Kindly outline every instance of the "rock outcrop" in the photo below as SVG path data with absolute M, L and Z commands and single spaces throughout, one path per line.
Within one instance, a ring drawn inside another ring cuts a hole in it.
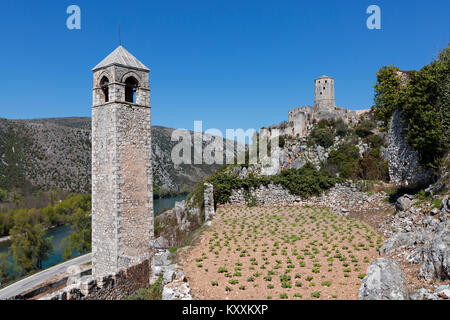
M 380 226 L 385 235 L 390 235 L 383 245 L 380 249 L 380 254 L 398 259 L 404 263 L 408 263 L 420 265 L 418 272 L 413 276 L 426 281 L 447 281 L 450 277 L 450 232 L 448 216 L 450 212 L 450 201 L 448 196 L 441 198 L 437 194 L 427 201 L 415 199 L 411 196 L 405 195 L 397 201 L 395 214 Z M 423 288 L 413 293 L 411 299 L 420 300 L 430 300 L 445 299 L 445 292 L 441 294 L 429 292 L 428 288 Z M 440 209 L 435 205 L 441 201 Z
M 434 235 L 431 241 L 427 242 L 422 249 L 424 261 L 419 270 L 419 277 L 429 280 L 436 278 L 440 280 L 445 280 L 450 279 L 450 229 L 446 223 L 443 223 L 439 226 L 439 230 Z
M 162 294 L 162 300 L 192 300 L 190 288 L 185 275 L 183 272 L 177 272 L 174 279 L 169 283 L 164 286 Z
M 449 197 L 445 197 L 442 202 L 442 203 L 439 215 L 439 220 L 429 217 L 434 221 L 434 224 L 428 222 L 428 230 L 430 230 L 431 235 L 429 240 L 422 246 L 415 250 L 415 256 L 423 257 L 423 263 L 420 268 L 419 273 L 419 277 L 429 280 L 436 278 L 440 280 L 446 280 L 450 279 L 450 230 L 448 218 L 448 214 L 450 213 L 450 201 Z
M 172 264 L 170 260 L 170 253 L 168 249 L 157 249 L 153 258 L 152 265 L 152 277 L 150 280 L 151 285 L 156 282 L 161 275 L 163 278 L 163 283 L 162 300 L 192 300 L 190 293 L 190 288 L 186 277 L 177 264 Z
M 427 169 L 420 164 L 420 155 L 408 142 L 405 133 L 403 121 L 403 117 L 401 112 L 398 108 L 392 115 L 388 136 L 388 146 L 386 154 L 388 158 L 389 166 L 389 172 L 390 180 L 400 187 L 409 187 L 413 188 L 431 183 L 432 177 L 431 171 Z
M 407 210 L 411 207 L 414 202 L 414 200 L 413 196 L 406 194 L 398 198 L 395 204 L 397 210 L 399 211 L 403 211 Z
M 368 269 L 368 275 L 363 279 L 361 287 L 360 287 L 358 296 L 359 300 L 406 300 L 409 298 L 408 289 L 404 275 L 399 265 L 391 258 L 379 258 L 372 262 Z
M 448 285 L 444 285 L 437 287 L 433 292 L 428 289 L 424 288 L 421 288 L 415 291 L 410 295 L 410 299 L 413 300 L 446 300 L 450 299 L 450 289 Z

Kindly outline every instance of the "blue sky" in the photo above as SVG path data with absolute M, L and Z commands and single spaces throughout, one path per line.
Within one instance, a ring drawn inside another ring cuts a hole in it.
M 80 1 L 4 1 L 0 2 L 1 57 L 0 62 L 2 73 L 0 84 L 2 94 L 0 117 L 15 118 L 90 116 L 92 97 L 92 68 L 118 46 L 117 27 L 120 22 L 123 46 L 150 68 L 152 125 L 193 129 L 193 120 L 203 120 L 203 129 L 212 128 L 257 128 L 287 120 L 287 111 L 295 106 L 313 104 L 314 79 L 324 74 L 334 77 L 337 105 L 354 109 L 368 108 L 372 103 L 376 72 L 381 66 L 393 63 L 403 69 L 416 69 L 430 62 L 438 50 L 444 48 L 450 39 L 449 0 L 411 1 L 364 1 L 250 1 L 218 0 L 200 1 Z M 66 25 L 66 7 L 76 3 L 81 9 L 81 30 L 67 30 Z M 366 26 L 366 9 L 371 3 L 381 7 L 381 30 L 368 30 Z

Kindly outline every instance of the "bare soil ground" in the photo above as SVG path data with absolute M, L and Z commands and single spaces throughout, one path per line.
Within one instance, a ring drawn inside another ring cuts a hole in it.
M 219 208 L 212 222 L 212 227 L 202 233 L 193 246 L 185 248 L 179 252 L 177 260 L 181 264 L 190 284 L 194 299 L 211 299 L 215 300 L 232 299 L 246 300 L 257 299 L 357 299 L 358 289 L 371 261 L 378 257 L 377 247 L 383 244 L 383 238 L 364 222 L 351 218 L 332 215 L 326 209 L 303 207 L 286 207 L 272 208 L 264 207 L 226 206 Z

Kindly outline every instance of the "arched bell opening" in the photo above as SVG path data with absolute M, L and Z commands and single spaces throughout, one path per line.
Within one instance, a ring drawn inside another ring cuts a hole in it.
M 130 76 L 132 77 L 128 77 L 125 82 L 125 101 L 127 102 L 136 103 L 136 93 L 138 85 L 138 82 L 134 77 Z
M 100 82 L 100 86 L 102 94 L 102 103 L 107 102 L 109 102 L 109 80 L 105 75 Z

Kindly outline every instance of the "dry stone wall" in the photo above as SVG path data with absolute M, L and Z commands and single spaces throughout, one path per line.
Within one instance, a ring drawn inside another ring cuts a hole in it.
M 285 189 L 280 185 L 274 184 L 270 184 L 266 186 L 260 186 L 257 188 L 252 188 L 248 191 L 244 189 L 234 189 L 229 199 L 229 204 L 242 205 L 247 204 L 252 201 L 255 201 L 257 205 L 287 205 L 292 204 L 295 202 L 299 202 L 302 200 L 301 197 L 293 195 L 288 191 L 290 190 Z
M 363 211 L 371 209 L 377 209 L 381 210 L 389 207 L 389 203 L 383 203 L 381 200 L 387 196 L 384 192 L 375 193 L 370 195 L 362 190 L 364 186 L 349 181 L 339 184 L 317 196 L 313 196 L 307 199 L 294 195 L 280 185 L 271 184 L 248 190 L 241 189 L 233 190 L 228 203 L 235 205 L 247 205 L 253 201 L 255 205 L 260 205 L 275 206 L 280 205 L 284 206 L 301 205 L 310 205 L 315 206 L 328 207 L 332 213 L 340 215 L 347 216 L 350 211 Z

